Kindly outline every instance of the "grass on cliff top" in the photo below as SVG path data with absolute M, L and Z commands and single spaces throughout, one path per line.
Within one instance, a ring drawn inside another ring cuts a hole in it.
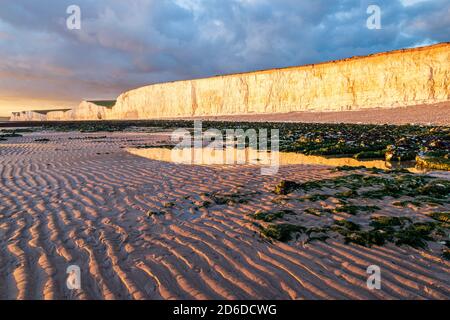
M 65 108 L 63 109 L 57 109 L 41 110 L 35 110 L 31 112 L 33 112 L 44 115 L 46 115 L 51 112 L 65 112 L 70 110 L 72 109 Z
M 91 103 L 96 104 L 96 105 L 105 107 L 110 108 L 111 108 L 116 104 L 116 100 L 94 100 L 90 101 L 87 102 Z

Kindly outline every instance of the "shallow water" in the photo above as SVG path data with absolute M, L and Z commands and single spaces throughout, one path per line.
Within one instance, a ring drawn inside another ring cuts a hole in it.
M 413 161 L 398 163 L 392 163 L 381 160 L 357 160 L 353 158 L 344 157 L 332 158 L 320 156 L 311 156 L 298 153 L 288 152 L 274 152 L 258 151 L 250 148 L 242 149 L 233 148 L 219 149 L 207 147 L 203 148 L 184 148 L 180 149 L 158 148 L 141 149 L 137 148 L 130 148 L 126 150 L 132 154 L 154 160 L 180 164 L 197 165 L 254 165 L 269 166 L 278 165 L 282 166 L 289 165 L 322 165 L 335 167 L 342 166 L 349 166 L 354 167 L 363 166 L 368 168 L 391 169 L 406 169 L 414 173 L 428 173 L 445 178 L 450 178 L 450 172 L 442 171 L 429 171 L 416 168 Z

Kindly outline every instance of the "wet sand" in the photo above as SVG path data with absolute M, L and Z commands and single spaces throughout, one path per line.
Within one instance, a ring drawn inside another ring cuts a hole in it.
M 153 160 L 129 153 L 125 148 L 164 141 L 168 137 L 160 134 L 128 133 L 89 134 L 71 133 L 34 133 L 0 143 L 0 288 L 0 299 L 448 299 L 450 295 L 449 262 L 442 259 L 438 252 L 390 245 L 368 248 L 333 240 L 305 244 L 300 241 L 270 243 L 260 237 L 259 231 L 247 214 L 277 208 L 272 190 L 281 179 L 304 181 L 329 177 L 335 175 L 324 165 L 290 165 L 281 167 L 277 176 L 261 176 L 259 167 L 254 165 L 235 166 L 223 171 L 220 166 L 191 166 Z M 198 206 L 206 199 L 205 194 L 214 191 L 252 193 L 251 202 L 232 205 Z M 77 264 L 81 269 L 81 291 L 69 291 L 66 286 L 66 267 Z M 382 270 L 382 290 L 369 290 L 366 285 L 368 265 L 379 265 Z M 399 209 L 385 203 L 382 214 L 398 214 L 400 210 L 409 210 L 416 215 L 425 215 L 423 210 Z M 49 138 L 50 142 L 35 142 L 36 138 Z M 298 203 L 294 209 L 301 209 L 304 204 Z M 164 214 L 148 215 L 162 210 Z

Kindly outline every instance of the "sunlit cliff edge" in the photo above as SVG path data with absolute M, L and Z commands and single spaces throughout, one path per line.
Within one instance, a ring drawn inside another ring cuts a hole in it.
M 220 76 L 208 78 L 155 84 L 122 93 L 112 105 L 84 101 L 78 106 L 70 110 L 13 112 L 10 120 L 15 121 L 98 120 L 127 119 L 152 119 L 205 116 L 285 113 L 299 111 L 310 111 L 314 112 L 360 110 L 374 108 L 390 108 L 432 104 L 450 100 L 450 43 L 443 43 L 432 46 L 401 50 L 311 65 Z

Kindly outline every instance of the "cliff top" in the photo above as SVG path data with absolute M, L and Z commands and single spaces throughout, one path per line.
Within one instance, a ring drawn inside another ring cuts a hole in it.
M 283 67 L 279 68 L 265 69 L 250 71 L 233 73 L 204 77 L 194 78 L 183 80 L 178 80 L 163 82 L 158 82 L 128 90 L 127 92 L 136 90 L 150 86 L 163 84 L 170 83 L 174 83 L 195 80 L 202 80 L 220 78 L 234 76 L 238 75 L 259 74 L 270 73 L 274 71 L 294 69 L 310 68 L 317 66 L 324 66 L 330 64 L 342 63 L 346 63 L 351 61 L 369 58 L 375 58 L 403 53 L 410 53 L 414 52 L 427 51 L 443 47 L 447 47 L 450 51 L 450 42 L 442 42 L 434 45 L 411 48 L 392 50 L 393 51 L 380 52 L 367 55 L 363 56 L 355 56 L 347 58 L 335 60 L 326 61 L 315 63 L 296 66 Z
M 50 112 L 56 112 L 60 111 L 60 112 L 72 110 L 70 108 L 66 108 L 64 109 L 57 109 L 41 110 L 34 110 L 30 111 L 33 112 L 46 115 L 47 114 Z

